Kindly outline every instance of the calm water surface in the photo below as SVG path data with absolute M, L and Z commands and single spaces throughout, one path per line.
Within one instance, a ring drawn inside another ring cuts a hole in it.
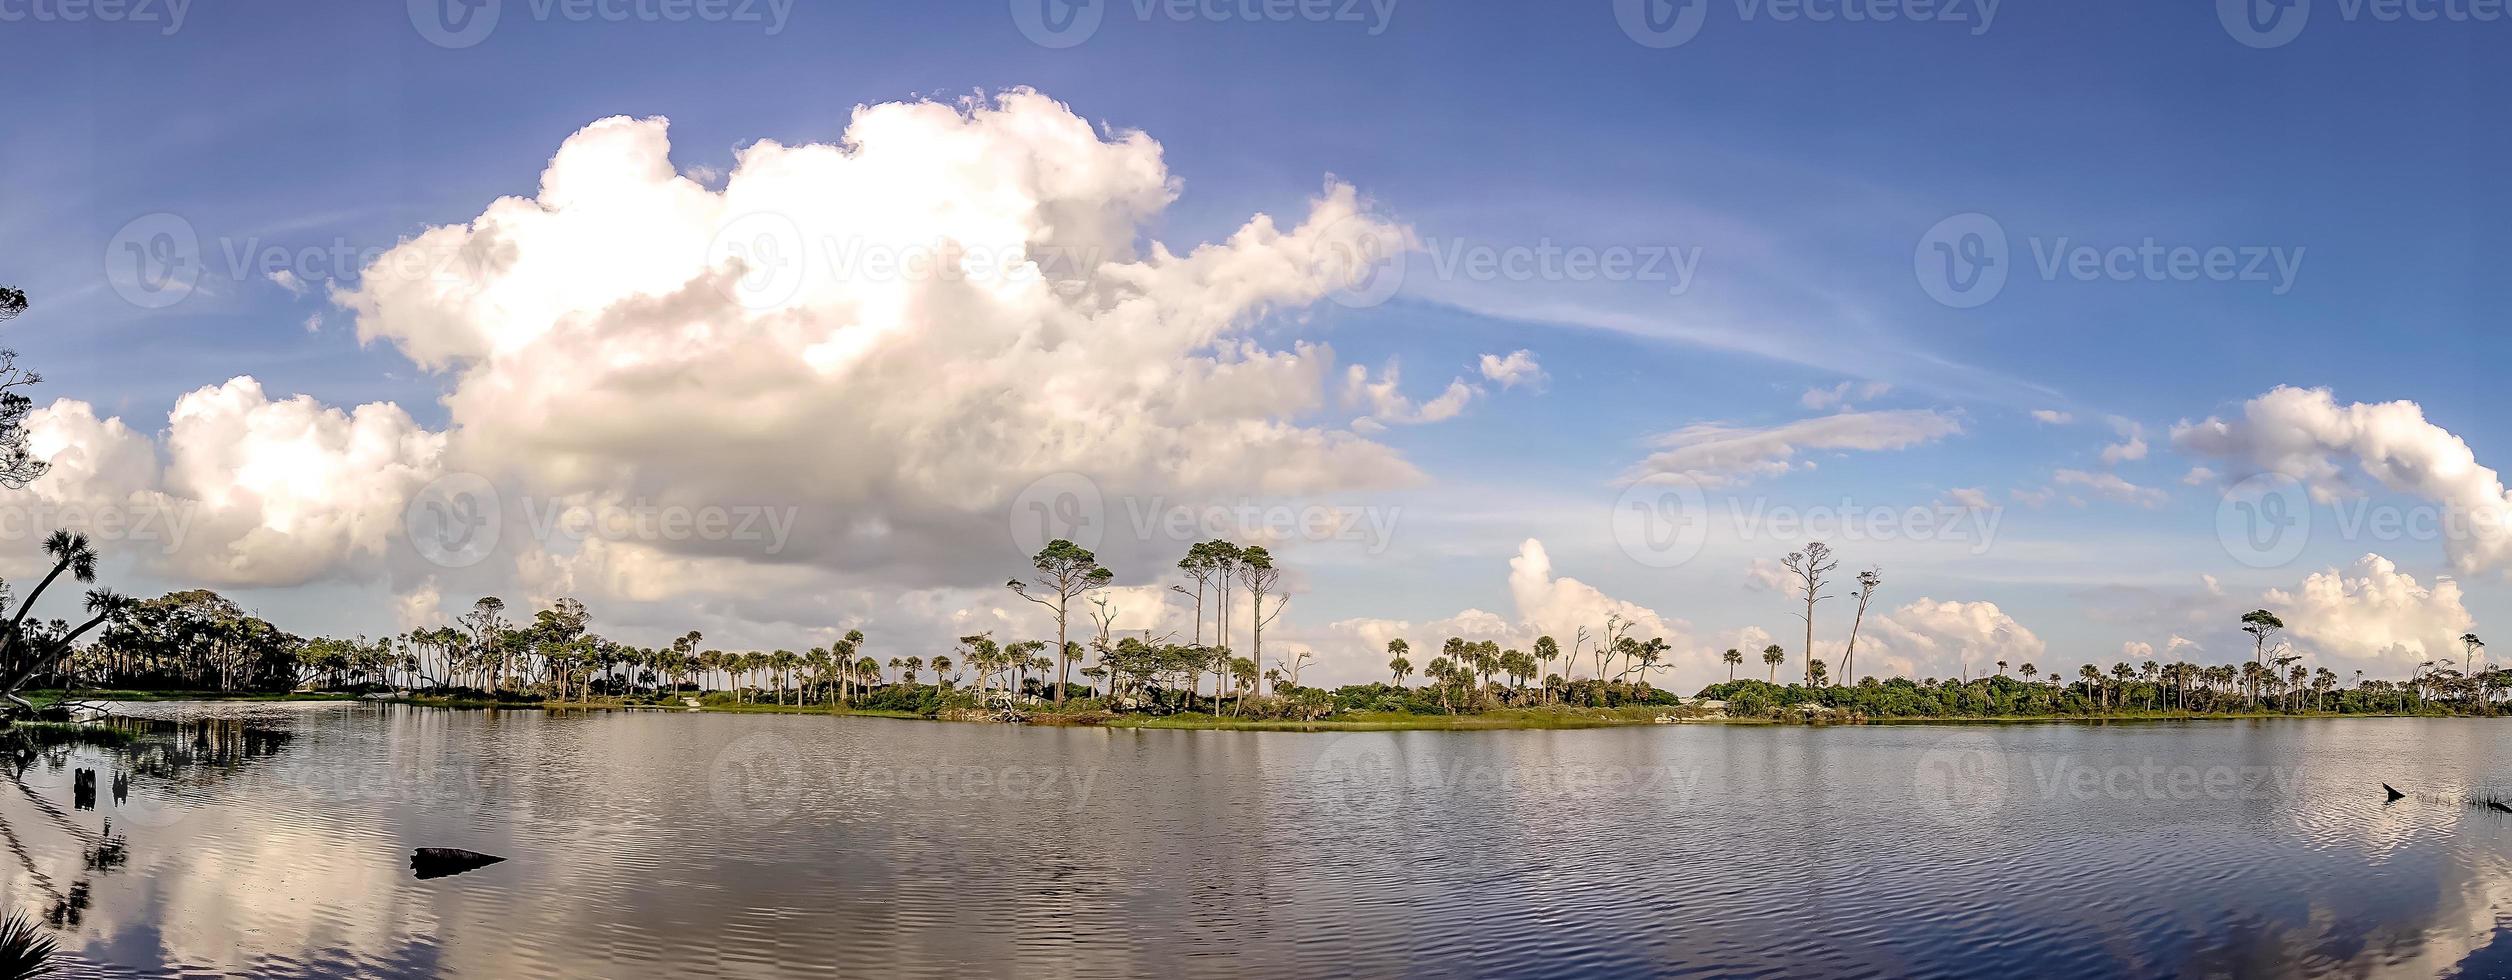
M 126 712 L 181 723 L 130 750 L 56 749 L 18 758 L 16 784 L 0 788 L 0 897 L 59 923 L 74 975 L 875 977 L 2018 976 L 2512 976 L 2512 822 L 2465 799 L 2505 788 L 2512 726 L 2492 721 L 2355 720 L 2068 726 L 1807 728 L 1676 726 L 1579 731 L 1333 734 L 1111 731 L 723 714 L 478 712 L 338 704 L 152 704 Z M 510 860 L 457 877 L 415 880 L 407 857 L 420 846 L 468 847 Z M 92 809 L 78 799 L 78 770 L 98 771 Z M 2416 795 L 2385 806 L 2382 781 Z

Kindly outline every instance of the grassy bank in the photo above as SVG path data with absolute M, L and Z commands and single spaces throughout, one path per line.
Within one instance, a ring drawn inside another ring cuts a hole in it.
M 81 689 L 75 692 L 75 698 L 83 700 L 148 702 L 153 701 L 243 701 L 266 702 L 302 701 L 353 701 L 359 698 L 356 694 L 325 692 L 234 692 L 155 690 L 93 690 Z M 40 707 L 59 702 L 65 693 L 59 690 L 36 690 L 26 692 L 27 699 Z
M 2289 719 L 2452 717 L 2436 713 L 2306 712 L 2228 712 L 2194 713 L 2134 711 L 2092 715 L 2069 714 L 1869 717 L 1781 712 L 1777 716 L 1703 717 L 1696 709 L 1651 705 L 1598 708 L 1560 705 L 1446 714 L 1352 710 L 1315 720 L 1239 717 L 1226 714 L 1184 713 L 1158 716 L 1086 710 L 1060 715 L 1034 710 L 1028 721 L 1034 725 L 1173 730 L 1296 731 L 1316 732 L 1433 730 L 1440 731 L 1576 729 L 1652 724 L 1660 717 L 1687 724 L 1781 725 L 1969 725 L 2092 724 Z M 372 701 L 441 708 L 539 710 L 648 710 L 754 714 L 777 714 L 924 720 L 963 720 L 950 711 L 942 718 L 910 711 L 766 703 L 709 703 L 693 709 L 676 703 L 612 700 L 568 702 L 488 699 L 415 694 Z M 81 690 L 75 695 L 82 700 L 149 702 L 175 701 L 320 702 L 360 701 L 359 695 L 333 692 L 235 693 L 156 690 Z M 41 707 L 58 701 L 61 691 L 36 691 L 29 698 Z
M 825 715 L 926 720 L 926 716 L 914 712 L 855 708 L 834 708 L 824 705 L 787 705 L 747 703 L 705 705 L 696 710 L 708 712 L 764 714 L 786 714 Z
M 1609 708 L 1516 708 L 1469 714 L 1429 715 L 1394 712 L 1346 712 L 1321 720 L 1257 719 L 1195 713 L 1158 716 L 1119 715 L 1102 722 L 1106 727 L 1152 729 L 1291 731 L 1495 730 L 1500 729 L 1575 729 L 1650 724 L 1661 715 L 1682 712 L 1661 707 L 1641 706 Z

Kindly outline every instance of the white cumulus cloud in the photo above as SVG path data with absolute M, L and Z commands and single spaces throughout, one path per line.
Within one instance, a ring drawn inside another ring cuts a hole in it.
M 2449 577 L 2439 577 L 2428 587 L 2381 555 L 2365 554 L 2347 570 L 2332 568 L 2309 575 L 2295 591 L 2271 590 L 2264 595 L 2265 605 L 2284 620 L 2297 646 L 2331 660 L 2377 672 L 2402 675 L 2426 659 L 2458 660 L 2461 650 L 2456 638 L 2471 629 L 2474 620 L 2464 606 L 2461 585 Z
M 1387 446 L 1315 423 L 1338 371 L 1325 345 L 1260 345 L 1253 324 L 1315 303 L 1347 282 L 1342 260 L 1368 242 L 1412 242 L 1410 232 L 1372 216 L 1353 187 L 1334 182 L 1287 221 L 1259 213 L 1223 241 L 1178 249 L 1145 235 L 1180 191 L 1157 142 L 1143 132 L 1104 132 L 1045 95 L 1018 89 L 995 98 L 860 106 L 841 140 L 828 144 L 749 143 L 717 186 L 681 176 L 662 119 L 605 118 L 565 139 L 534 196 L 502 198 L 465 223 L 430 228 L 374 262 L 353 289 L 334 291 L 364 341 L 381 340 L 449 376 L 450 448 L 467 469 L 542 495 L 598 494 L 670 505 L 798 506 L 804 519 L 780 560 L 892 571 L 900 585 L 950 583 L 1004 558 L 1005 523 L 1022 489 L 1046 474 L 1077 473 L 1104 495 L 1293 494 L 1403 486 L 1420 475 Z M 1466 397 L 1453 388 L 1417 411 L 1452 414 Z
M 2465 441 L 2425 418 L 2422 407 L 2411 401 L 2338 404 L 2329 390 L 2278 387 L 2245 403 L 2240 417 L 2175 425 L 2171 444 L 2182 453 L 2240 464 L 2253 473 L 2275 473 L 2303 482 L 2317 501 L 2328 502 L 2361 492 L 2348 478 L 2358 472 L 2392 491 L 2417 495 L 2443 508 L 2460 533 L 2444 535 L 2444 545 L 2456 569 L 2464 573 L 2502 567 L 2512 556 L 2512 502 L 2496 470 L 2481 465 Z

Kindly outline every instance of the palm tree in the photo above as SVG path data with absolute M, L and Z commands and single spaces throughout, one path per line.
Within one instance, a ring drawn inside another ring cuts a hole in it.
M 1776 669 L 1786 660 L 1785 650 L 1776 644 L 1772 644 L 1763 650 L 1762 659 L 1769 669 L 1768 682 L 1775 684 Z
M 2102 674 L 2098 667 L 2089 664 L 2081 667 L 2078 674 L 2087 686 L 2086 698 L 2093 701 L 2101 684 Z M 2100 705 L 2103 710 L 2107 710 L 2108 702 L 2107 693 L 2103 693 Z
M 1406 656 L 1409 651 L 1409 645 L 1402 637 L 1389 640 L 1386 648 L 1391 658 L 1388 664 L 1394 679 L 1394 686 L 1401 687 L 1405 677 L 1412 673 L 1414 667 Z
M 23 623 L 37 600 L 65 572 L 78 582 L 91 583 L 95 578 L 97 557 L 86 534 L 56 529 L 43 541 L 42 550 L 54 560 L 53 566 L 33 590 L 28 593 L 0 636 L 0 693 L 31 713 L 32 705 L 19 698 L 16 693 L 24 683 L 41 671 L 49 651 L 37 650 L 24 640 Z M 128 603 L 123 602 L 108 609 L 106 615 L 120 612 Z M 90 593 L 90 608 L 94 609 L 99 593 Z M 118 598 L 108 591 L 103 596 Z
M 1734 682 L 1736 668 L 1744 662 L 1745 658 L 1743 653 L 1735 648 L 1729 648 L 1722 655 L 1722 660 L 1729 668 L 1729 682 Z

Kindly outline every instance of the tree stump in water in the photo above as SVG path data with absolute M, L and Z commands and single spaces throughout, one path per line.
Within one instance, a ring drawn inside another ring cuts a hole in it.
M 413 853 L 411 864 L 415 877 L 422 880 L 461 874 L 504 861 L 504 858 L 455 848 L 418 848 Z

